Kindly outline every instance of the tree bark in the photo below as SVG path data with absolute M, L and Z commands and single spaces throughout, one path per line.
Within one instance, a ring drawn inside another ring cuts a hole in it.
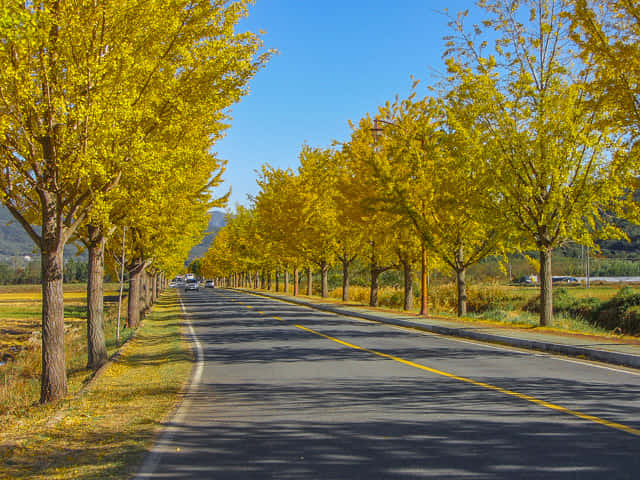
M 157 271 L 153 273 L 152 278 L 152 304 L 155 304 L 158 296 L 159 273 Z
M 104 332 L 104 251 L 105 239 L 101 232 L 99 227 L 89 224 L 88 229 L 89 238 L 88 247 L 89 260 L 88 265 L 87 306 L 87 346 L 88 354 L 87 365 L 88 369 L 96 370 L 107 361 L 107 351 Z
M 421 300 L 420 315 L 428 316 L 429 313 L 428 306 L 428 273 L 427 250 L 423 245 L 422 247 L 421 277 Z
M 289 272 L 287 267 L 284 272 L 284 290 L 285 294 L 288 294 L 289 292 Z
M 144 275 L 145 281 L 145 299 L 144 297 L 145 304 L 145 315 L 151 308 L 153 303 L 152 300 L 152 277 L 146 270 Z
M 129 282 L 128 305 L 128 313 L 127 324 L 128 328 L 136 328 L 139 326 L 141 315 L 141 308 L 140 303 L 141 295 L 142 269 L 140 265 L 136 264 L 134 267 L 129 269 Z
M 464 253 L 461 246 L 456 253 L 456 269 L 455 267 L 456 274 L 457 296 L 457 316 L 460 317 L 466 315 L 467 311 L 466 281 L 466 268 L 464 265 Z
M 63 279 L 63 245 L 56 239 L 51 237 L 56 235 L 46 225 L 52 221 L 47 216 L 48 209 L 44 209 L 43 216 L 43 233 L 41 258 L 43 303 L 42 308 L 42 370 L 40 403 L 45 403 L 57 400 L 67 395 L 67 383 L 65 363 L 64 328 Z M 55 213 L 51 212 L 53 218 L 55 223 Z
M 370 271 L 371 276 L 370 295 L 370 299 L 369 306 L 377 307 L 379 302 L 378 296 L 379 284 L 379 276 L 382 272 L 378 268 L 372 267 Z
M 313 292 L 313 283 L 312 272 L 311 267 L 307 268 L 307 294 L 308 296 L 312 296 Z
M 457 298 L 457 316 L 460 317 L 466 315 L 467 311 L 466 281 L 466 270 L 465 268 L 456 271 Z
M 329 265 L 324 261 L 322 261 L 320 265 L 321 269 L 321 294 L 322 298 L 327 298 L 328 296 L 328 273 Z
M 349 302 L 349 265 L 351 262 L 345 257 L 341 259 L 342 264 L 343 268 L 343 275 L 342 296 L 342 302 Z
M 402 261 L 403 266 L 404 278 L 404 310 L 409 311 L 413 310 L 413 271 L 412 266 L 409 260 Z
M 271 273 L 269 270 L 267 278 L 267 290 L 271 291 L 272 289 L 272 282 Z
M 280 269 L 276 268 L 275 275 L 275 292 L 278 292 L 279 290 L 279 270 Z
M 298 297 L 299 293 L 299 271 L 297 266 L 295 267 L 294 268 L 294 288 L 293 295 Z
M 540 326 L 551 326 L 553 318 L 552 280 L 552 253 L 551 248 L 541 248 L 539 253 L 540 257 Z

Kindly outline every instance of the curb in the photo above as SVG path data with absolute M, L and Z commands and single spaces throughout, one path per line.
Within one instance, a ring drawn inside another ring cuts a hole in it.
M 352 311 L 323 304 L 316 304 L 301 300 L 281 297 L 267 293 L 243 290 L 237 290 L 251 294 L 341 315 L 355 318 L 359 318 L 380 323 L 420 330 L 443 335 L 451 336 L 526 349 L 575 357 L 616 365 L 640 369 L 640 355 L 637 355 L 593 349 L 585 347 L 534 340 L 529 340 L 501 335 L 473 331 L 463 328 L 453 328 L 414 322 L 406 320 L 394 319 L 370 313 Z

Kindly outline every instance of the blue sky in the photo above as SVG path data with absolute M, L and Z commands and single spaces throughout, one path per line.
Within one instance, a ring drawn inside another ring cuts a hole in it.
M 232 109 L 232 125 L 227 134 L 214 148 L 220 158 L 228 160 L 224 186 L 215 193 L 232 188 L 230 207 L 239 204 L 248 205 L 247 194 L 257 194 L 256 173 L 265 162 L 276 167 L 298 167 L 297 157 L 303 143 L 315 146 L 330 146 L 333 140 L 346 141 L 350 134 L 348 120 L 358 121 L 368 112 L 375 112 L 378 106 L 398 95 L 405 98 L 410 92 L 412 74 L 425 86 L 435 81 L 434 72 L 443 71 L 442 53 L 444 49 L 443 37 L 449 33 L 446 17 L 439 13 L 447 9 L 453 15 L 462 10 L 475 8 L 473 0 L 321 0 L 257 0 L 248 17 L 240 26 L 241 30 L 266 31 L 263 37 L 266 47 L 280 51 L 250 83 L 250 94 Z

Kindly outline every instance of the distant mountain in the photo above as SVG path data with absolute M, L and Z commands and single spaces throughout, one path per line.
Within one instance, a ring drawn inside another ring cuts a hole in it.
M 9 257 L 21 256 L 28 255 L 32 256 L 34 255 L 39 256 L 39 251 L 32 239 L 4 205 L 0 204 L 0 260 Z M 66 245 L 64 251 L 65 258 L 75 258 L 80 249 L 71 243 Z M 79 257 L 86 260 L 87 254 L 85 250 Z M 36 231 L 39 231 L 39 227 L 35 227 Z
M 193 247 L 189 254 L 188 261 L 189 262 L 196 258 L 204 257 L 218 231 L 226 224 L 225 213 L 220 211 L 212 211 L 207 231 L 207 234 L 203 239 L 201 243 Z
M 6 207 L 0 204 L 0 257 L 32 255 L 36 247 L 33 241 L 23 228 L 14 218 Z
M 20 256 L 38 254 L 37 248 L 31 238 L 17 221 L 13 217 L 6 207 L 0 204 L 0 260 L 7 257 Z M 217 232 L 221 227 L 225 225 L 225 213 L 220 211 L 212 211 L 206 235 L 201 243 L 192 248 L 189 256 L 189 260 L 204 256 Z M 73 245 L 68 245 L 65 249 L 65 257 L 69 258 L 73 257 L 77 254 L 78 248 Z M 87 256 L 85 251 L 81 257 Z

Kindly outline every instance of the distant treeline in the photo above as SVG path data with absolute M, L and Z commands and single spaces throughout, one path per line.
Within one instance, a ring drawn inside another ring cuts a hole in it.
M 21 258 L 20 261 L 14 260 L 10 260 L 0 261 L 0 285 L 19 284 L 37 284 L 41 283 L 40 271 L 41 271 L 39 258 L 29 261 L 23 261 Z M 71 258 L 65 261 L 64 268 L 64 283 L 86 283 L 88 280 L 88 265 L 86 261 Z

